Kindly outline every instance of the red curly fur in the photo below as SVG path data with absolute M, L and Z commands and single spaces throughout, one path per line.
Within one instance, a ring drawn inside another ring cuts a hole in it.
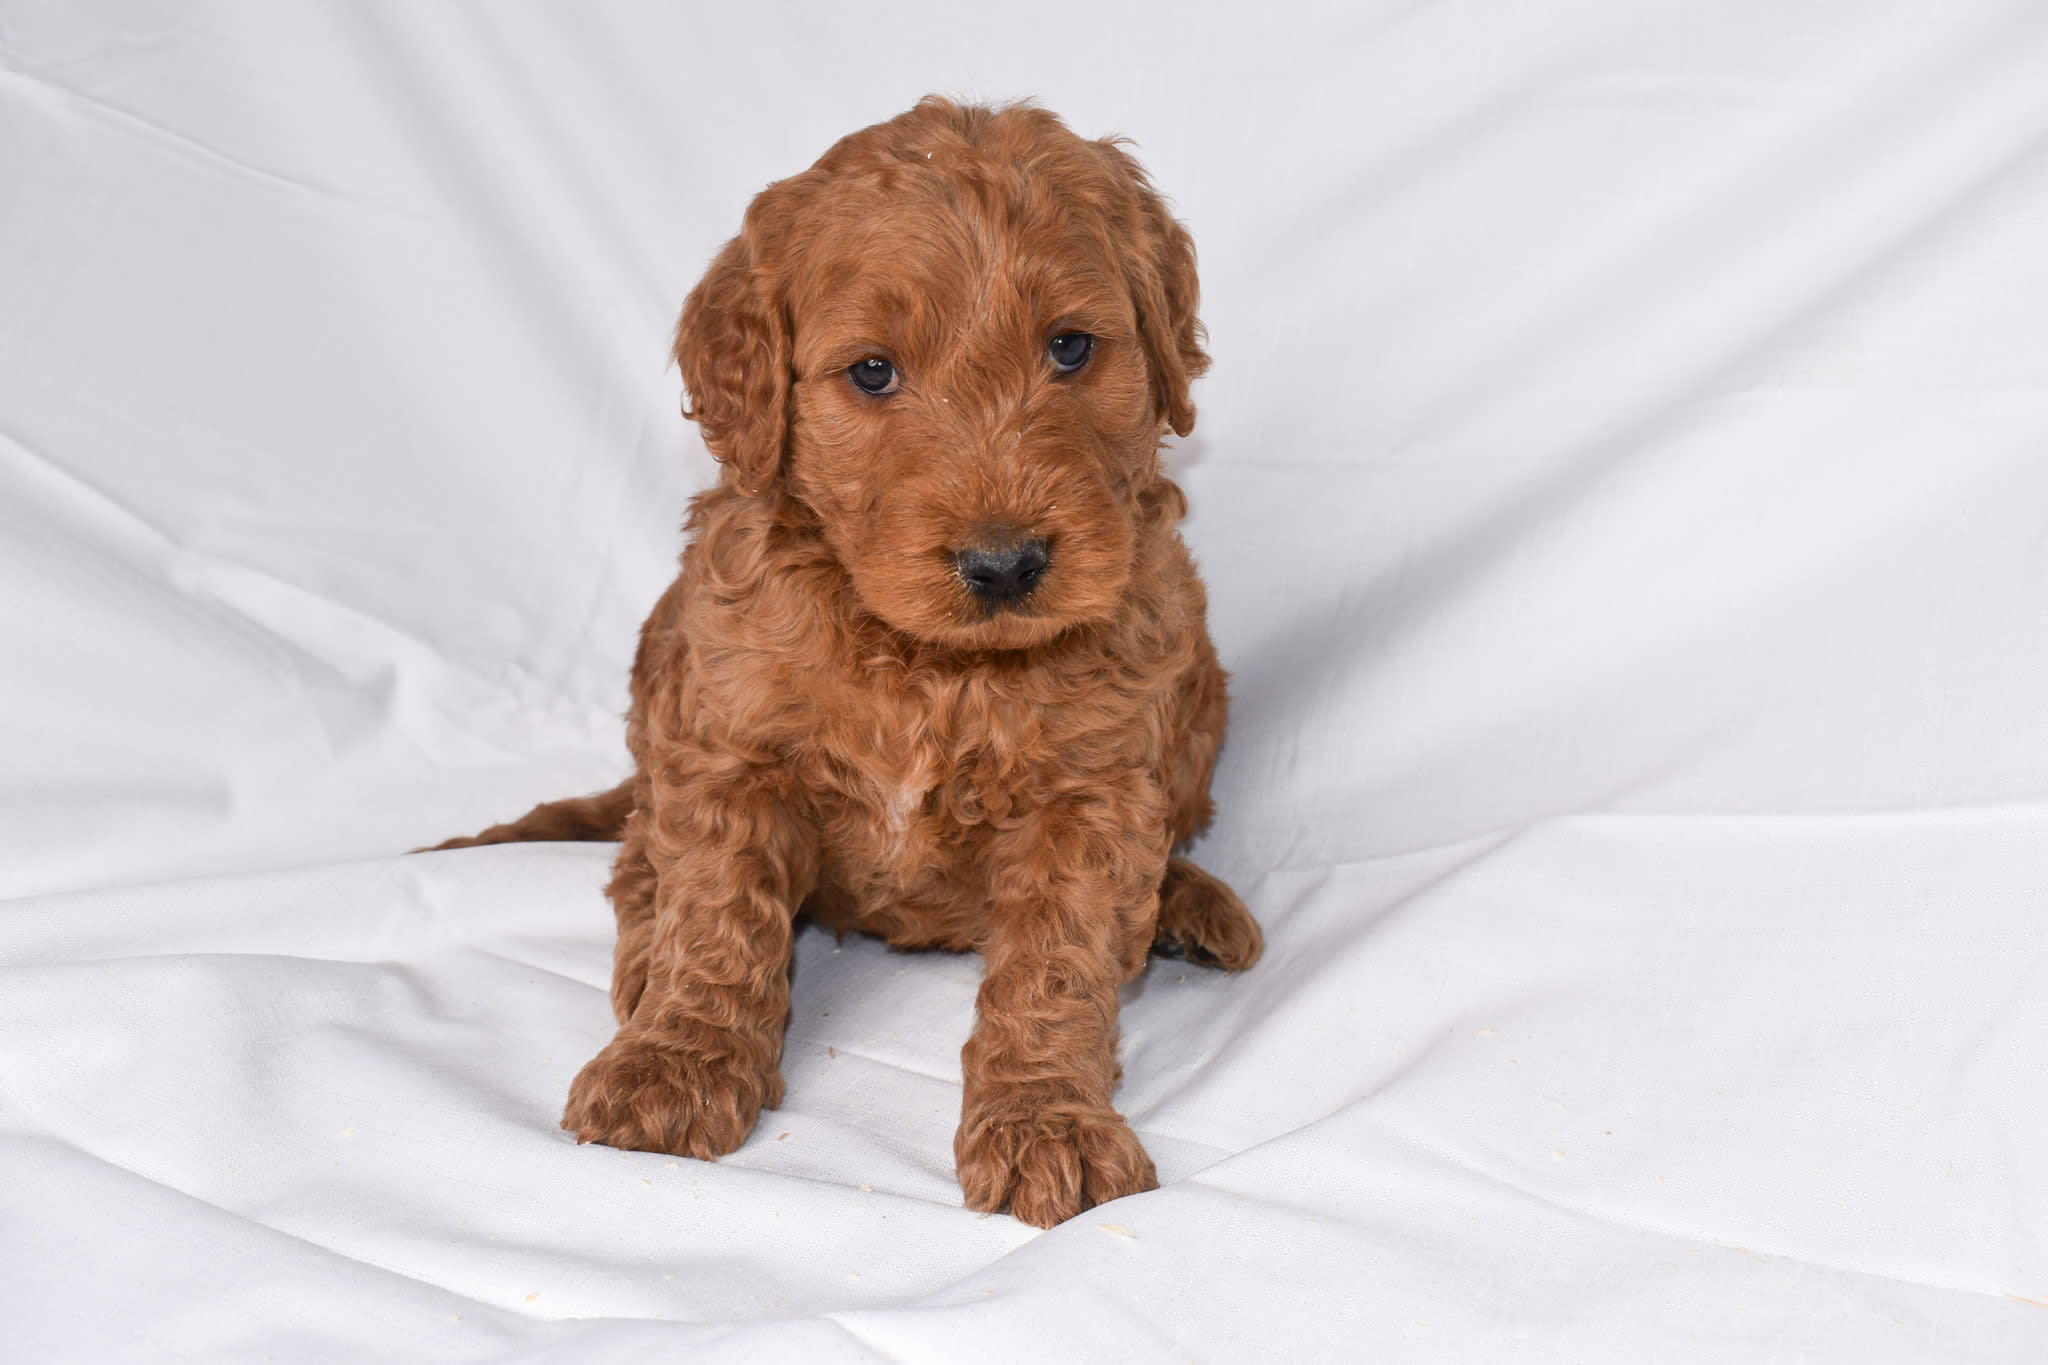
M 956 1160 L 967 1204 L 1047 1227 L 1096 1203 L 1156 1186 L 1153 1164 L 1112 1103 L 1119 985 L 1141 969 L 1149 950 L 1242 969 L 1259 956 L 1260 931 L 1230 888 L 1175 854 L 1209 819 L 1208 782 L 1225 723 L 1225 681 L 1206 631 L 1204 591 L 1176 527 L 1186 503 L 1158 460 L 1163 430 L 1191 430 L 1190 381 L 1205 369 L 1192 242 L 1119 144 L 1084 141 L 1037 107 L 965 108 L 936 98 L 838 143 L 810 170 L 766 189 L 683 307 L 675 353 L 707 445 L 725 466 L 721 483 L 693 501 L 680 574 L 645 623 L 633 674 L 628 740 L 638 771 L 615 792 L 546 805 L 464 843 L 623 836 L 610 889 L 620 925 L 612 996 L 620 1032 L 575 1078 L 563 1123 L 585 1141 L 710 1158 L 735 1149 L 778 1100 L 794 916 L 878 936 L 899 947 L 981 951 L 987 970 L 967 1046 Z M 1026 537 L 1048 546 L 1048 566 L 1028 595 L 993 607 L 968 589 L 958 552 Z M 848 368 L 872 357 L 889 362 L 898 388 L 878 397 L 855 386 Z M 1050 336 L 1092 335 L 1086 364 L 1066 374 L 1047 357 Z

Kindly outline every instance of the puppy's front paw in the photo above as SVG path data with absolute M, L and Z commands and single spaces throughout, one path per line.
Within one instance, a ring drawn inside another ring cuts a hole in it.
M 955 1141 L 958 1171 L 968 1208 L 991 1212 L 1005 1209 L 1021 1221 L 1048 1228 L 1100 1203 L 1158 1187 L 1154 1165 L 1128 1124 L 1113 1111 L 1053 1107 L 1026 1114 L 1007 1107 L 987 1110 L 964 1121 Z
M 574 1079 L 561 1126 L 575 1132 L 579 1143 L 595 1142 L 620 1148 L 686 1155 L 708 1160 L 737 1149 L 754 1127 L 760 1108 L 780 1103 L 782 1078 L 772 1065 L 764 1071 L 743 1061 L 731 1046 L 698 1048 L 676 1038 L 621 1032 Z

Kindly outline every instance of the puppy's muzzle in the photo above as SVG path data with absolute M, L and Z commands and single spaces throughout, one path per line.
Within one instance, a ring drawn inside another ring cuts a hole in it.
M 1028 596 L 1041 581 L 1049 565 L 1049 545 L 1044 539 L 1028 539 L 1007 544 L 972 547 L 955 552 L 954 559 L 959 577 L 975 597 L 992 608 L 1016 604 Z

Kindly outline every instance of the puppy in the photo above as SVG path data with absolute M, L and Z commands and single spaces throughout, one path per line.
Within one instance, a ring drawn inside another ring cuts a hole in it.
M 777 1106 L 795 916 L 911 949 L 979 950 L 987 968 L 962 1061 L 965 1094 L 954 1154 L 967 1205 L 1044 1226 L 1157 1183 L 1152 1161 L 1113 1105 L 1119 988 L 1154 952 L 1238 970 L 1260 955 L 1260 930 L 1230 888 L 1176 854 L 1209 820 L 1209 775 L 1225 728 L 1225 681 L 1205 626 L 1205 593 L 1176 527 L 1187 505 L 1158 458 L 1163 435 L 1193 428 L 1189 383 L 1205 369 L 1193 243 L 1116 141 L 1084 141 L 1037 107 L 973 108 L 930 97 L 903 115 L 840 140 L 812 169 L 763 190 L 683 308 L 674 346 L 694 419 L 723 467 L 719 484 L 693 500 L 680 574 L 642 628 L 627 733 L 636 773 L 613 792 L 541 806 L 521 820 L 448 845 L 559 838 L 623 839 L 609 888 L 619 928 L 612 999 L 620 1031 L 573 1081 L 563 1122 L 580 1140 L 710 1159 L 740 1146 L 764 1106 Z

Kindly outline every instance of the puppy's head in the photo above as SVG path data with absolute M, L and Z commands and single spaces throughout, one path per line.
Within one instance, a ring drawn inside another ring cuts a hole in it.
M 867 608 L 895 628 L 931 642 L 973 649 L 1025 648 L 1113 611 L 1131 571 L 1144 494 L 1158 478 L 1161 432 L 1192 430 L 1189 382 L 1205 369 L 1193 247 L 1134 161 L 1113 142 L 1085 142 L 1048 113 L 1025 105 L 990 111 L 929 98 L 907 114 L 841 140 L 809 171 L 766 189 L 684 306 L 675 354 L 706 442 L 742 492 L 790 496 L 813 518 Z

